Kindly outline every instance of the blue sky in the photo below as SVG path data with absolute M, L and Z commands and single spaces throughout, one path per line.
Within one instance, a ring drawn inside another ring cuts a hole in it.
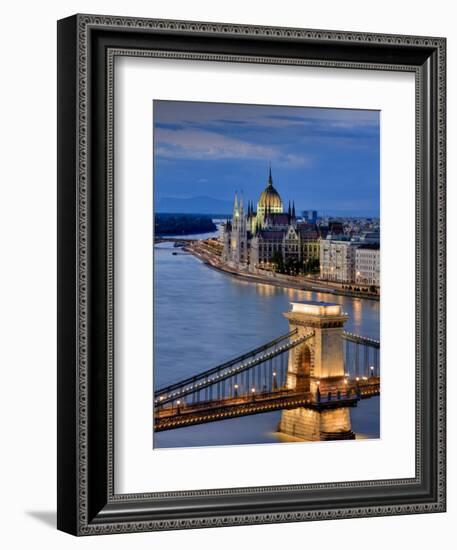
M 289 200 L 295 200 L 297 210 L 312 209 L 331 215 L 379 215 L 380 116 L 378 111 L 189 102 L 167 101 L 154 101 L 154 189 L 155 201 L 166 198 L 183 199 L 203 196 L 232 202 L 235 191 L 243 192 L 245 199 L 257 200 L 267 181 L 269 165 L 271 161 L 274 184 L 286 205 Z

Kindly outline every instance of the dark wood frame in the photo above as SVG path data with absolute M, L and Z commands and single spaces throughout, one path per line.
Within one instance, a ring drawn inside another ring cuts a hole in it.
M 103 16 L 77 15 L 58 21 L 58 495 L 58 528 L 76 535 L 311 520 L 445 511 L 445 38 L 371 34 Z M 409 479 L 229 489 L 153 494 L 118 495 L 113 489 L 113 211 L 112 131 L 113 69 L 116 54 L 216 60 L 222 62 L 273 63 L 381 70 L 410 71 L 416 73 L 416 313 L 416 477 Z

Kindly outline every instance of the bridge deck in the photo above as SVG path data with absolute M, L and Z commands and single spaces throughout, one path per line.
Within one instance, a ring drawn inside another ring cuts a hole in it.
M 303 393 L 298 393 L 293 390 L 278 389 L 272 392 L 264 393 L 254 396 L 246 396 L 236 397 L 215 401 L 209 401 L 172 407 L 159 408 L 155 410 L 154 427 L 156 432 L 243 416 L 288 409 L 303 407 L 320 411 L 324 409 L 356 406 L 359 400 L 378 395 L 380 391 L 379 378 L 365 381 L 360 381 L 357 388 L 354 384 L 345 392 L 341 392 L 339 400 L 334 393 L 330 399 L 324 396 L 317 402 L 315 395 L 309 392 Z

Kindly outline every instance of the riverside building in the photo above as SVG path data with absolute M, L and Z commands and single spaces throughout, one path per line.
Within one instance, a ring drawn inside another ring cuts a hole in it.
M 334 235 L 330 233 L 320 244 L 320 279 L 327 281 L 348 284 L 354 284 L 370 287 L 380 287 L 380 256 L 379 233 L 372 232 L 356 237 L 352 237 L 345 235 Z

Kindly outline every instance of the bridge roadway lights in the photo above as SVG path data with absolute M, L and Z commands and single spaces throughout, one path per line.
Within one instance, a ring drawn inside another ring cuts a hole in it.
M 256 368 L 285 350 L 291 350 L 287 371 L 287 379 L 280 391 L 276 371 L 270 371 L 272 390 L 270 394 L 264 392 L 259 377 L 259 387 L 245 386 L 240 397 L 237 383 L 232 386 L 232 397 L 219 402 L 215 401 L 196 403 L 185 405 L 181 400 L 188 388 L 189 383 L 198 390 L 199 386 L 216 383 L 220 374 L 198 383 L 193 378 L 163 389 L 159 394 L 167 390 L 167 401 L 170 397 L 171 415 L 163 411 L 162 394 L 158 401 L 155 427 L 158 431 L 234 417 L 282 409 L 279 431 L 307 440 L 347 439 L 352 437 L 349 408 L 355 406 L 359 400 L 379 393 L 378 377 L 374 377 L 374 368 L 370 368 L 370 378 L 364 376 L 353 383 L 344 371 L 342 326 L 348 320 L 338 304 L 327 304 L 320 301 L 304 304 L 294 303 L 291 311 L 285 314 L 292 330 L 286 335 L 288 342 L 270 353 L 263 353 L 261 357 L 244 364 L 243 369 Z M 225 374 L 235 382 L 239 367 L 227 371 L 228 364 L 223 364 Z M 245 360 L 246 356 L 240 356 L 239 360 Z M 211 369 L 211 375 L 216 371 Z M 179 387 L 184 388 L 174 392 Z
M 357 405 L 358 400 L 355 396 L 351 399 L 340 401 L 334 399 L 330 401 L 325 400 L 318 403 L 315 399 L 311 399 L 311 394 L 300 396 L 296 394 L 287 394 L 278 398 L 274 397 L 269 399 L 263 400 L 261 395 L 254 402 L 246 395 L 245 401 L 218 406 L 211 412 L 206 409 L 196 410 L 192 408 L 182 410 L 179 415 L 175 408 L 171 415 L 165 418 L 158 417 L 155 422 L 155 431 L 162 431 L 172 429 L 230 418 L 276 410 L 292 413 L 292 419 L 295 411 L 304 410 L 310 410 L 317 414 L 326 416 L 326 423 L 334 439 L 340 426 L 330 422 L 332 416 L 338 420 L 338 413 L 327 414 L 338 409 L 347 409 Z M 318 432 L 323 434 L 322 438 L 328 439 L 325 430 L 318 427 Z M 314 440 L 307 432 L 301 438 L 307 440 Z M 300 429 L 295 427 L 295 436 L 299 437 Z M 343 430 L 346 435 L 341 437 L 346 439 L 348 430 Z M 302 419 L 299 418 L 298 427 Z
M 342 401 L 334 400 L 318 402 L 307 397 L 300 398 L 296 395 L 291 395 L 285 399 L 269 401 L 256 401 L 255 404 L 246 397 L 246 401 L 222 407 L 209 414 L 207 410 L 183 411 L 179 414 L 175 410 L 168 418 L 156 418 L 155 430 L 160 431 L 220 420 L 221 419 L 265 412 L 279 409 L 284 411 L 282 420 L 295 419 L 294 435 L 305 440 L 352 439 L 351 432 L 340 422 L 335 423 L 340 413 L 327 414 L 333 410 L 344 409 L 348 410 L 352 407 L 357 406 L 359 399 L 355 396 Z M 330 426 L 328 433 L 324 430 L 314 417 L 315 427 L 314 434 L 315 438 L 310 435 L 310 426 L 309 417 L 306 425 L 308 432 L 303 431 L 303 420 L 300 416 L 299 410 L 310 410 L 319 415 L 323 415 L 322 426 Z M 380 391 L 371 390 L 363 394 L 361 398 L 370 397 Z M 341 437 L 336 436 L 341 432 Z M 333 416 L 333 426 L 331 421 Z M 284 423 L 280 427 L 284 428 Z

